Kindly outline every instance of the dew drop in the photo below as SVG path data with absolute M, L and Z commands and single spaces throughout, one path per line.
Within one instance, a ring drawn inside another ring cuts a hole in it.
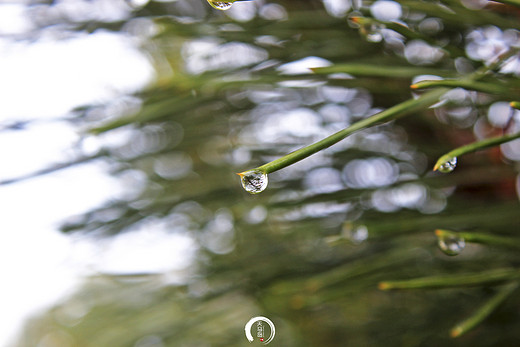
M 455 234 L 446 234 L 442 233 L 438 235 L 438 245 L 442 252 L 449 256 L 453 256 L 457 255 L 461 253 L 465 247 L 465 242 L 464 238 L 459 236 Z
M 233 5 L 233 1 L 229 1 L 211 0 L 207 0 L 210 5 L 216 9 L 221 10 L 228 10 Z
M 382 29 L 384 29 L 384 25 L 372 23 L 362 26 L 360 29 L 361 34 L 364 35 L 368 42 L 378 42 L 382 41 L 383 38 Z
M 443 173 L 447 173 L 452 172 L 455 168 L 457 164 L 457 158 L 455 157 L 448 160 L 446 161 L 439 166 L 438 171 L 442 172 Z
M 354 244 L 360 244 L 364 242 L 368 237 L 368 228 L 364 225 L 354 225 L 350 222 L 345 222 L 342 227 L 342 236 L 347 239 Z
M 268 184 L 268 179 L 267 174 L 261 171 L 257 170 L 251 170 L 240 174 L 241 178 L 241 182 L 244 189 L 248 192 L 252 194 L 257 194 L 265 190 Z

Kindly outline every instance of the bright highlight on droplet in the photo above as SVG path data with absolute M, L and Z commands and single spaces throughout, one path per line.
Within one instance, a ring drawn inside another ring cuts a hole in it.
M 444 230 L 436 230 L 436 234 L 438 239 L 438 245 L 442 252 L 450 256 L 454 256 L 460 254 L 464 250 L 465 246 L 465 239 L 455 233 L 443 231 Z
M 452 158 L 439 165 L 438 170 L 439 171 L 443 173 L 447 173 L 451 172 L 456 168 L 457 162 L 457 158 L 455 157 L 453 158 Z
M 237 174 L 241 177 L 241 182 L 244 189 L 248 192 L 252 194 L 257 194 L 265 190 L 268 184 L 268 179 L 267 174 L 261 171 L 257 170 L 252 170 Z
M 221 10 L 228 10 L 233 4 L 233 2 L 227 1 L 209 0 L 207 0 L 210 5 L 216 9 Z

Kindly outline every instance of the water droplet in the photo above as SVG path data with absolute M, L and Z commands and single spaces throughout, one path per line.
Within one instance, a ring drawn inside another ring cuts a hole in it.
M 208 0 L 208 3 L 213 7 L 216 9 L 221 10 L 228 10 L 233 5 L 233 1 L 228 1 L 212 0 Z
M 239 174 L 241 177 L 241 182 L 244 189 L 248 192 L 252 194 L 257 194 L 265 190 L 268 184 L 268 179 L 267 174 L 261 171 L 257 170 L 250 170 Z
M 368 230 L 366 226 L 364 225 L 354 226 L 351 222 L 347 222 L 343 224 L 342 231 L 342 236 L 350 241 L 355 244 L 360 244 L 365 241 L 368 237 Z
M 363 25 L 360 29 L 361 34 L 364 35 L 368 42 L 378 42 L 382 41 L 383 38 L 382 29 L 384 29 L 384 26 L 378 23 L 371 23 L 369 24 Z
M 465 247 L 465 242 L 464 238 L 457 235 L 458 234 L 452 233 L 447 234 L 442 232 L 437 234 L 438 238 L 438 245 L 442 252 L 449 256 L 453 256 L 457 255 L 461 253 Z
M 448 160 L 446 161 L 439 166 L 438 171 L 442 172 L 443 173 L 447 173 L 452 172 L 455 168 L 457 164 L 457 158 L 455 157 Z

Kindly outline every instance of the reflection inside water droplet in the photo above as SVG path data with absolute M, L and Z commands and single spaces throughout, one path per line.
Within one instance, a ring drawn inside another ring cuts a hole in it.
M 457 164 L 457 158 L 455 157 L 448 160 L 446 161 L 439 166 L 438 171 L 442 172 L 443 173 L 447 173 L 452 172 L 455 168 Z
M 212 0 L 208 0 L 208 3 L 213 7 L 216 9 L 221 10 L 228 10 L 233 4 L 233 2 L 225 1 Z
M 267 174 L 261 171 L 257 170 L 252 170 L 239 174 L 241 177 L 241 182 L 244 189 L 248 192 L 252 194 L 256 194 L 261 192 L 266 189 L 268 183 L 268 179 Z
M 453 256 L 457 255 L 461 253 L 465 247 L 465 239 L 455 234 L 451 234 L 447 235 L 446 234 L 438 235 L 438 246 L 446 255 Z
M 382 31 L 384 28 L 384 26 L 380 24 L 373 23 L 362 26 L 360 29 L 361 34 L 364 35 L 368 42 L 378 42 L 382 41 L 383 37 Z

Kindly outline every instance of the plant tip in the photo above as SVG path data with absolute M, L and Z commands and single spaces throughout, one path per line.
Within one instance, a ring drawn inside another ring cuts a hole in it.
M 450 337 L 454 338 L 458 337 L 462 334 L 463 330 L 460 326 L 453 328 L 450 332 Z
M 388 282 L 379 282 L 378 285 L 378 289 L 381 290 L 386 290 L 390 289 L 391 286 L 390 285 Z

